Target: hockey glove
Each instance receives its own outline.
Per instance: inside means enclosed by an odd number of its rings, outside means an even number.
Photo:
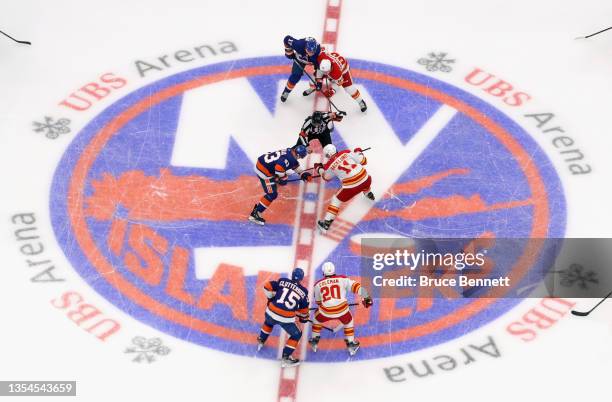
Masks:
[[[311,182],[313,180],[312,175],[312,174],[308,172],[305,172],[301,174],[300,178],[302,181]]]
[[[329,88],[325,90],[324,89],[323,93],[325,97],[330,98],[334,96],[335,94],[335,90],[333,88]]]
[[[338,114],[334,112],[330,116],[332,120],[338,122],[342,121],[342,120],[344,116],[342,114]]]
[[[369,297],[365,297],[362,301],[363,306],[366,308],[368,308],[372,306],[373,304],[373,300]]]
[[[306,323],[310,321],[308,318],[309,317],[298,316],[300,323]]]
[[[363,152],[362,148],[358,147],[354,149],[354,153],[361,153]]]
[[[325,169],[324,170],[324,165],[321,163],[315,163],[314,166],[314,170],[318,173],[316,174],[322,175]]]
[[[287,184],[287,179],[286,177],[282,178],[278,176],[276,176],[276,180],[275,180],[278,185],[283,186]]]

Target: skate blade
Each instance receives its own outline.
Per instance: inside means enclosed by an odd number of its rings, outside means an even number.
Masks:
[[[318,225],[317,226],[317,227],[319,231],[322,235],[325,235],[326,234],[328,230],[325,229]]]
[[[249,216],[248,221],[249,219],[249,221],[261,226],[264,226],[264,222],[257,221],[257,220],[252,217]]]
[[[281,367],[284,368],[288,368],[297,366],[301,363],[300,362],[292,363],[286,362],[282,362],[281,360]]]
[[[360,346],[358,346],[353,349],[349,350],[349,354],[350,356],[354,356],[357,352],[359,350]]]

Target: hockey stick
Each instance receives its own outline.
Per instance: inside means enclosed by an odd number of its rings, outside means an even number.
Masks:
[[[306,71],[304,67],[302,67],[294,58],[293,61],[302,71],[310,80],[316,88],[317,86],[316,82],[310,74]],[[338,113],[342,115],[346,115],[347,113],[346,112],[339,109],[328,96],[326,98],[330,104],[332,106],[336,109]],[[320,91],[322,90],[318,89],[316,90]]]
[[[348,304],[349,307],[353,306],[357,306],[361,303],[352,303]],[[316,310],[320,307],[311,307],[313,308],[309,308],[309,310]]]
[[[302,180],[300,177],[299,179],[295,179],[287,180],[287,183],[292,182],[294,182]],[[363,152],[367,151],[371,149],[371,147],[367,147],[369,148],[362,149],[361,152]],[[320,175],[316,175],[311,177],[314,178],[312,179],[321,177]],[[314,168],[314,167],[303,170],[306,171],[313,170]],[[350,304],[353,305],[357,305],[355,304]]]
[[[303,179],[299,178],[297,179],[295,179],[287,180],[287,183],[292,182],[300,181]],[[319,175],[314,175],[316,176],[311,176],[311,178],[318,178],[322,176]]]
[[[612,29],[612,27],[608,27],[610,28],[607,28],[589,35],[582,37],[578,37],[574,39],[586,39],[591,37],[609,30]]]
[[[600,305],[607,299],[611,296],[612,296],[612,291],[608,294],[601,300],[592,308],[589,310],[585,312],[583,312],[572,310],[571,313],[576,316],[580,316],[582,317],[587,316]]]
[[[333,333],[337,332],[337,330],[321,325],[322,328],[327,330]],[[310,319],[306,320],[306,322],[309,322],[313,324],[315,323],[311,320]]]
[[[6,33],[2,31],[0,31],[0,33],[6,36],[12,40],[18,43],[23,44],[31,45],[31,42],[27,41],[24,41],[18,40],[14,38]]]

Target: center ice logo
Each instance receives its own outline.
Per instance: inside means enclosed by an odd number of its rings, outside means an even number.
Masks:
[[[285,186],[266,216],[268,223],[264,228],[247,223],[248,212],[260,196],[260,186],[252,172],[254,160],[262,153],[294,144],[302,120],[311,112],[312,103],[296,96],[281,106],[278,97],[290,67],[284,58],[271,57],[221,63],[177,74],[138,90],[109,107],[84,128],[68,148],[56,172],[51,193],[52,220],[56,235],[75,268],[91,286],[128,314],[160,330],[192,342],[230,352],[252,356],[266,301],[260,287],[269,278],[291,271],[295,244],[296,199],[301,195],[298,184]],[[339,273],[356,276],[360,270],[354,247],[360,236],[371,234],[429,237],[562,237],[565,225],[565,203],[559,180],[543,152],[517,124],[488,104],[455,87],[407,70],[351,59],[353,74],[370,107],[365,117],[356,111],[337,126],[334,142],[349,148],[370,146],[368,170],[374,179],[379,201],[371,207],[348,207],[338,218],[334,232],[316,239],[313,271],[318,278],[323,260],[335,261]],[[517,301],[421,299],[412,298],[400,300],[379,300],[371,310],[356,310],[356,330],[364,351],[358,358],[375,358],[425,348],[469,332],[509,310]],[[321,353],[308,355],[309,360],[346,360],[343,342],[340,336],[320,342]],[[326,186],[326,200],[336,190],[335,183]],[[277,353],[269,348],[263,355],[274,359]]]

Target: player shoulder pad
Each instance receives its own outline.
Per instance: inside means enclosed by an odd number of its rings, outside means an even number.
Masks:
[[[297,285],[303,290],[306,295],[308,295],[308,289],[302,285],[300,284]]]
[[[315,282],[314,285],[315,286],[319,283],[328,278],[324,277],[320,279]]]
[[[350,152],[349,150],[342,150],[344,151],[339,151],[334,155],[325,163],[324,168],[326,171],[331,165],[340,155]]]

